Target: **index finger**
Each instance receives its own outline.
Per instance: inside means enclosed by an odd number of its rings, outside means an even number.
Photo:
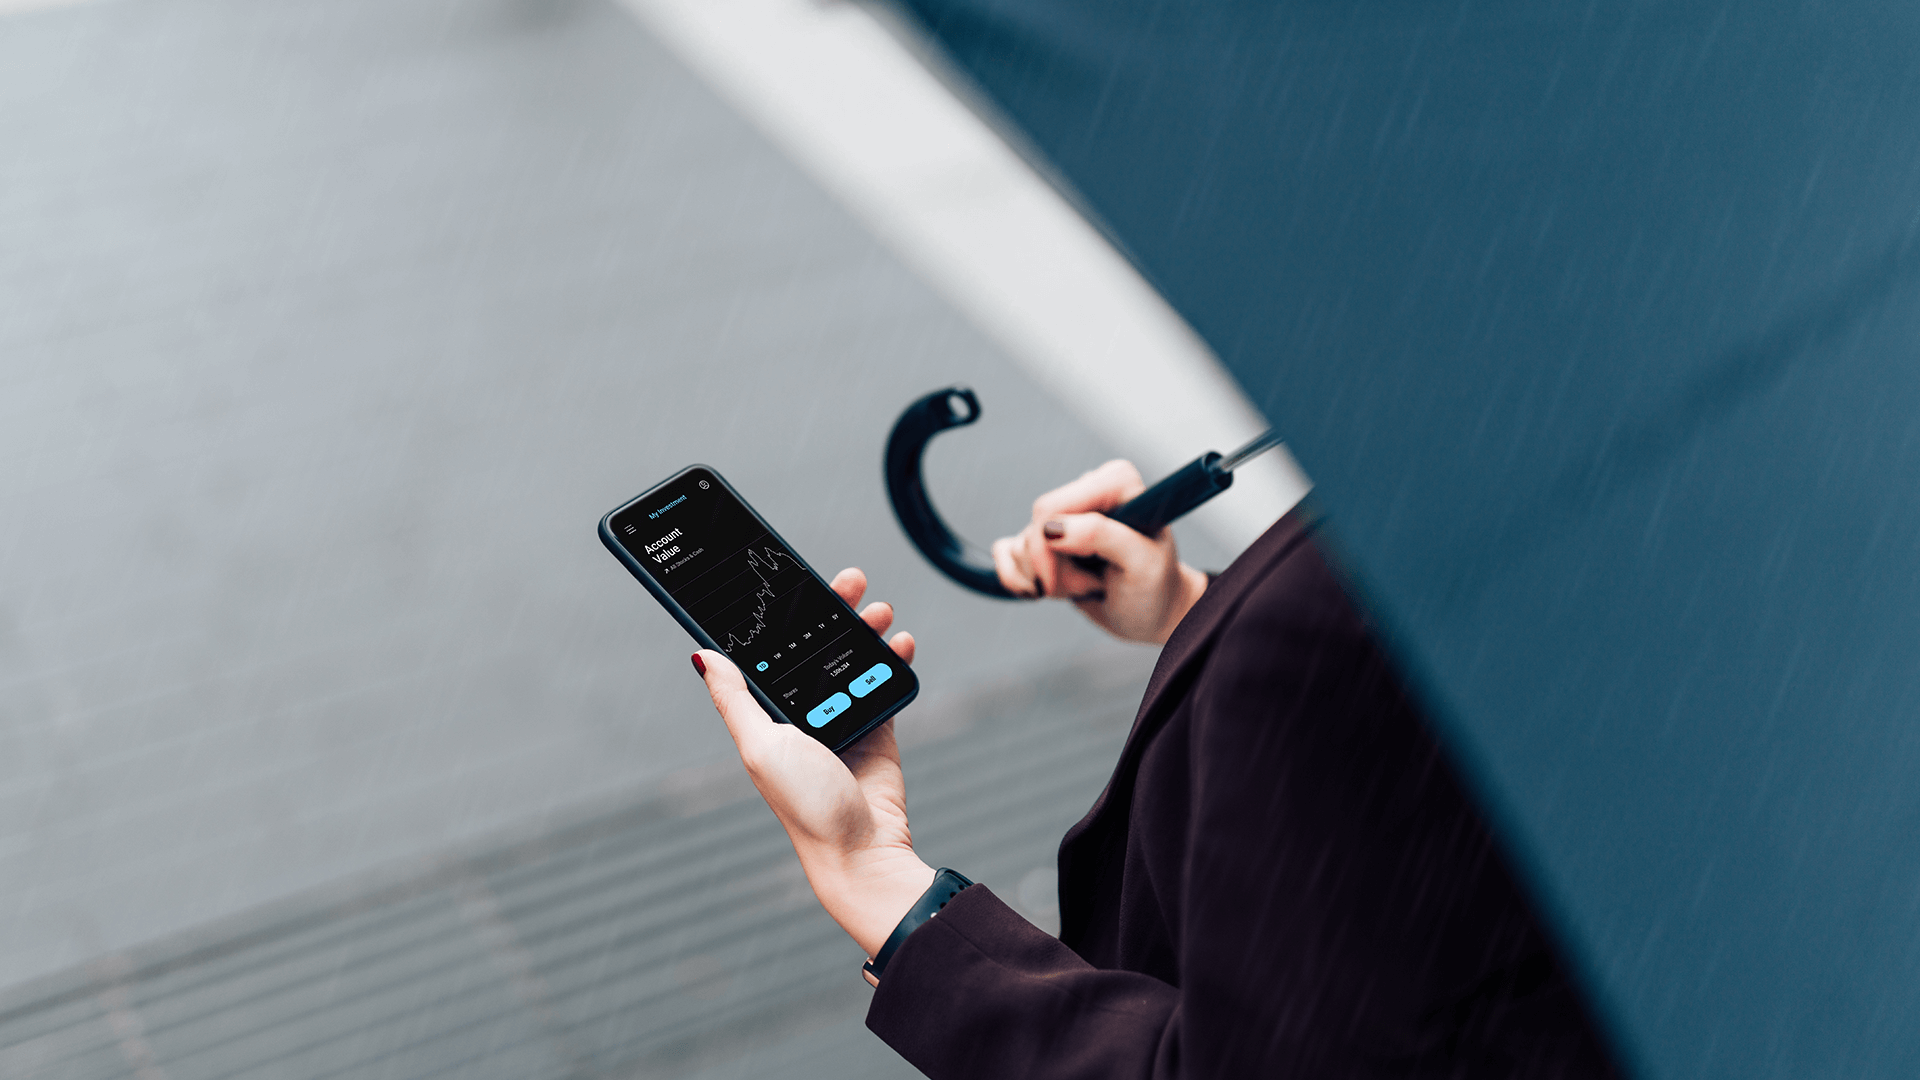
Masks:
[[[701,649],[694,654],[695,663],[715,705],[743,757],[751,769],[757,759],[757,751],[764,747],[775,731],[774,723],[749,690],[744,677],[730,659],[715,650]]]
[[[1145,485],[1137,469],[1129,461],[1114,459],[1067,484],[1041,495],[1033,504],[1033,521],[1040,522],[1062,514],[1106,511],[1114,508],[1143,492]]]

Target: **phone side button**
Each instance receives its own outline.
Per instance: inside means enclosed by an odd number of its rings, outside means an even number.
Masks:
[[[809,712],[806,718],[810,726],[817,728],[824,726],[851,706],[851,699],[844,693],[836,693]]]
[[[890,666],[883,662],[877,664],[851,682],[849,689],[854,697],[863,697],[889,678],[891,674]]]

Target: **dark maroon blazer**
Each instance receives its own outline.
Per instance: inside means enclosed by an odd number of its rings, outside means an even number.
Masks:
[[[1059,854],[1062,934],[1056,941],[1011,910],[983,884],[966,890],[910,937],[892,958],[870,1007],[867,1026],[931,1078],[1118,1078],[1616,1077],[1608,1055],[1495,842],[1357,610],[1316,547],[1309,516],[1297,511],[1278,522],[1211,585],[1165,646],[1112,779],[1087,816],[1067,833]]]

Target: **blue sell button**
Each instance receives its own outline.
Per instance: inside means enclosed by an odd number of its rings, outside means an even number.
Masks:
[[[887,680],[891,674],[890,666],[883,662],[876,665],[858,677],[850,684],[849,688],[854,697],[864,697],[876,687]]]
[[[808,723],[815,728],[824,726],[851,706],[851,701],[845,693],[836,693],[808,713],[806,718]]]

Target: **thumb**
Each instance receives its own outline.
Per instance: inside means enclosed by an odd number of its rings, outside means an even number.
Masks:
[[[716,709],[720,714],[743,757],[773,736],[773,721],[751,693],[741,672],[724,654],[707,648],[693,653],[693,665],[701,673]]]

